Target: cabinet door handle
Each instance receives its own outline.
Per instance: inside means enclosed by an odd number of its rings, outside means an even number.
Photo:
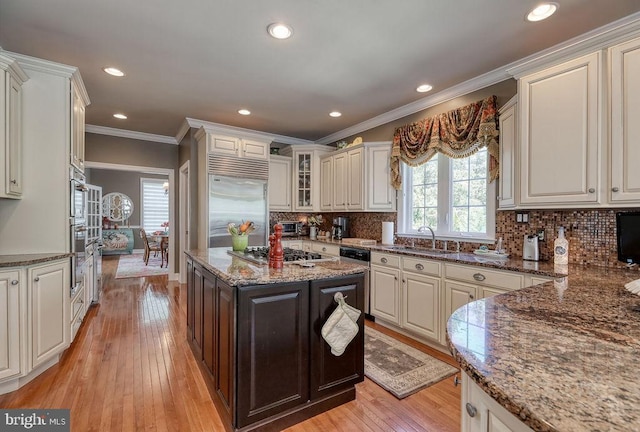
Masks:
[[[383,257],[381,258],[381,262],[386,264],[388,262],[387,258]]]
[[[619,192],[619,187],[613,187],[612,190],[612,192]]]
[[[406,280],[404,279],[402,279],[403,284],[406,283]]]
[[[467,412],[470,417],[475,417],[477,413],[477,409],[470,403],[466,403],[466,405],[465,407]]]
[[[15,185],[17,185],[17,180],[13,179],[10,181],[10,182]]]
[[[37,282],[40,280],[39,277],[35,277],[34,281]]]
[[[454,378],[453,383],[454,381],[454,386],[456,386],[456,387],[460,384],[460,380],[458,376],[456,375]]]
[[[16,285],[18,284],[18,280],[12,280],[11,283],[11,285]]]
[[[416,269],[419,270],[424,270],[424,266],[420,263],[417,263],[415,266]]]
[[[595,193],[595,189],[593,188],[589,188],[588,191],[590,193]]]
[[[484,281],[486,278],[483,274],[479,273],[475,273],[473,276],[473,278],[477,281]]]

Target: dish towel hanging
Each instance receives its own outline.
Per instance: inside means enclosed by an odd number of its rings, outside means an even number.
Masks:
[[[338,307],[332,313],[321,329],[321,334],[324,339],[331,348],[331,353],[336,356],[342,355],[348,345],[358,333],[359,329],[357,321],[360,316],[361,311],[347,304],[342,293],[339,292],[334,295],[334,300],[338,303]]]

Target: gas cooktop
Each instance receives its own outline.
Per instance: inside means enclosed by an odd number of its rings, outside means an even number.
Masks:
[[[308,263],[332,261],[338,261],[339,257],[324,256],[320,253],[301,250],[283,247],[284,256],[283,258],[285,264],[298,263]],[[238,251],[228,251],[229,254],[257,264],[268,264],[269,260],[269,247],[249,247],[242,252]]]

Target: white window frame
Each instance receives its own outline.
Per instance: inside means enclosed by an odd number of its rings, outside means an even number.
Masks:
[[[149,178],[141,177],[140,180],[140,227],[144,229],[149,234],[155,231],[163,230],[161,226],[155,227],[154,229],[150,230],[145,227],[145,214],[144,201],[145,203],[144,194],[144,182],[153,183],[157,183],[162,187],[163,184],[169,180],[161,178]],[[164,221],[168,222],[170,215],[170,210],[169,197],[167,197],[167,219]]]
[[[489,183],[488,162],[487,166],[487,232],[478,234],[454,232],[449,230],[449,222],[452,206],[453,184],[450,178],[452,159],[443,154],[438,153],[438,223],[436,227],[432,227],[438,240],[446,240],[469,241],[480,243],[495,243],[495,224],[497,203],[496,194],[497,180]],[[430,238],[430,232],[420,233],[415,229],[411,229],[411,200],[412,182],[411,167],[401,161],[402,189],[399,194],[398,211],[398,237],[425,237]]]

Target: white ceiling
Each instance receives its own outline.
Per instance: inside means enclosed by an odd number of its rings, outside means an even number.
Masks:
[[[558,0],[560,10],[546,22],[526,23],[523,16],[538,0],[162,0],[106,0],[0,0],[0,45],[3,49],[79,67],[92,103],[85,114],[88,124],[174,137],[186,117],[309,140],[317,140],[425,97],[414,89],[424,81],[434,86],[431,95],[638,11],[640,0]],[[294,27],[294,37],[283,42],[270,38],[265,31],[268,23],[283,21]],[[101,71],[104,66],[117,66],[128,74],[123,78],[114,78]],[[112,118],[114,112],[124,112],[130,119],[123,121]],[[237,115],[238,108],[250,108],[252,116]],[[338,120],[327,116],[334,109],[344,114]]]

